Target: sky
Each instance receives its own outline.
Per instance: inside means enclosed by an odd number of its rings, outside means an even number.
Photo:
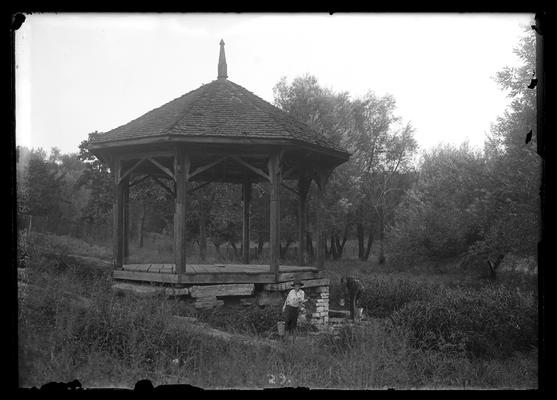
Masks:
[[[16,145],[48,150],[57,146],[63,153],[78,152],[78,146],[93,131],[105,132],[124,124],[184,94],[216,79],[220,40],[224,39],[229,79],[272,103],[274,86],[283,76],[289,81],[305,74],[314,75],[322,86],[359,98],[372,90],[378,95],[393,94],[397,103],[397,114],[415,127],[415,137],[421,149],[428,149],[442,142],[458,145],[466,140],[473,146],[481,147],[487,132],[510,102],[493,78],[504,66],[520,65],[520,61],[513,52],[526,27],[533,23],[534,14],[332,14],[113,14],[45,14],[30,14],[15,36],[16,66]]]

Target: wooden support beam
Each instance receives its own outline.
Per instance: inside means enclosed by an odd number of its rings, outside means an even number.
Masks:
[[[151,175],[146,175],[142,177],[137,179],[132,182],[129,183],[129,187],[131,188],[132,187],[149,178],[150,176]]]
[[[188,180],[201,173],[209,169],[230,157],[228,156],[224,156],[210,163],[197,168],[192,172],[188,175]]]
[[[164,172],[170,177],[170,178],[175,179],[175,177],[173,173],[169,169],[165,167],[154,159],[152,158],[147,158],[147,160]]]
[[[298,196],[299,194],[297,190],[281,182],[281,186],[285,188],[293,193]]]
[[[129,202],[129,177],[126,177],[120,180],[122,186],[123,194],[123,264],[127,263],[129,255],[130,227],[129,214],[130,207]]]
[[[113,184],[113,232],[112,236],[113,246],[113,264],[114,268],[121,268],[123,264],[123,221],[124,217],[123,208],[123,198],[124,200],[123,184],[120,180],[121,172],[121,160],[116,157],[112,159],[111,168]]]
[[[286,170],[285,170],[282,176],[283,179],[287,179],[291,177],[292,173],[296,171],[297,168],[298,170],[298,166],[294,166],[290,168]]]
[[[186,273],[186,186],[189,169],[189,158],[182,147],[178,147],[176,150],[174,171],[175,170],[176,195],[175,202],[174,227],[174,250],[176,269],[176,273],[181,274]]]
[[[130,168],[121,175],[119,179],[121,181],[130,175],[141,163],[145,161],[145,158],[143,158],[138,161]]]
[[[273,154],[268,161],[268,168],[271,186],[270,203],[270,269],[274,276],[277,282],[279,278],[280,232],[280,185],[281,181],[280,166],[280,154]]]
[[[160,186],[168,193],[173,197],[177,194],[161,180],[155,176],[151,176],[154,181]]]
[[[306,251],[307,245],[306,241],[307,237],[306,235],[307,225],[307,196],[311,182],[311,179],[305,174],[300,176],[298,183],[298,193],[299,197],[298,212],[298,242],[299,246],[298,251],[298,265],[302,266],[306,265]]]
[[[265,172],[258,168],[253,166],[247,162],[236,156],[232,156],[229,158],[231,158],[238,163],[244,166],[257,174],[265,178],[266,180],[271,181],[272,178],[270,176],[271,174],[269,170],[269,175],[265,173]],[[275,157],[279,157],[278,155]]]
[[[210,184],[213,181],[208,181],[199,185],[194,188],[188,190],[187,193],[188,194],[189,194],[193,193]]]
[[[249,264],[250,236],[250,214],[251,192],[251,182],[247,180],[242,184],[243,204],[243,228],[242,237],[243,259],[243,264]]]

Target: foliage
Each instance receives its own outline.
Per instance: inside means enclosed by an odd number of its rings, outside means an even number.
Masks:
[[[515,351],[526,351],[537,345],[537,332],[538,326],[537,305],[532,295],[503,286],[485,287],[477,291],[461,289],[455,289],[425,301],[417,301],[409,303],[400,310],[394,313],[392,317],[396,324],[403,325],[411,330],[413,345],[426,349],[434,349],[442,351],[466,351],[473,356],[486,358],[505,357]]]
[[[387,317],[407,304],[416,301],[427,301],[437,294],[444,292],[444,288],[439,284],[425,280],[391,276],[378,276],[373,279],[364,280],[364,289],[361,299],[361,304],[367,316],[380,318]]]
[[[77,182],[77,186],[87,188],[90,192],[89,200],[83,211],[83,221],[89,224],[108,224],[110,220],[113,201],[113,186],[110,174],[110,167],[95,156],[88,150],[88,143],[100,133],[94,132],[89,134],[88,139],[82,142],[79,147],[80,151],[79,158],[85,165],[82,175]]]
[[[277,327],[277,323],[282,317],[282,313],[281,306],[268,306],[262,307],[255,305],[250,306],[238,306],[232,309],[228,307],[224,308],[217,308],[213,310],[201,311],[196,314],[200,320],[208,323],[214,327],[240,333],[268,336],[276,333]]]

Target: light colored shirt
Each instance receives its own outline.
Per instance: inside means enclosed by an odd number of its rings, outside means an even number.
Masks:
[[[297,293],[295,289],[292,289],[288,294],[284,305],[283,308],[287,305],[294,307],[299,307],[304,304],[303,303],[305,300],[305,296],[304,291],[300,289]]]

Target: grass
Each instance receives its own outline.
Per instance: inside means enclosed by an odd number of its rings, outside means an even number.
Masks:
[[[440,294],[453,300],[456,310],[475,310],[466,299],[476,299],[489,311],[499,303],[502,311],[513,302],[497,301],[497,296],[510,301],[516,298],[502,282],[500,293],[485,284],[475,287],[472,283],[463,290],[458,271],[433,274],[429,271],[420,274],[389,270],[387,266],[348,261],[325,265],[332,279],[331,298],[337,281],[343,273],[354,273],[362,277],[369,292],[367,309],[373,317],[364,327],[346,327],[336,335],[322,335],[316,340],[299,340],[294,347],[275,349],[221,341],[196,333],[177,330],[169,321],[182,305],[173,301],[162,299],[142,299],[112,295],[109,270],[93,271],[91,266],[59,263],[65,251],[74,252],[73,246],[86,252],[87,245],[70,239],[41,237],[36,243],[28,263],[28,295],[19,299],[20,382],[21,386],[39,386],[50,381],[69,381],[77,378],[86,387],[132,387],[139,379],[150,379],[154,385],[186,383],[206,388],[252,388],[290,386],[303,386],[315,388],[537,388],[537,350],[534,346],[505,349],[499,357],[478,357],[457,346],[442,347],[428,346],[416,340],[416,332],[410,318],[412,307],[438,305]],[[272,309],[240,308],[236,310],[199,313],[198,317],[216,327],[255,336],[270,336],[276,316]],[[465,320],[450,320],[449,329],[468,328]],[[518,303],[509,309],[516,314],[530,312]],[[499,320],[502,329],[507,329],[504,312]],[[103,254],[91,245],[90,250],[96,254]],[[393,317],[404,314],[408,320]],[[526,288],[518,291],[527,297]],[[424,329],[428,327],[427,320],[420,326]],[[80,299],[87,299],[87,307]]]

